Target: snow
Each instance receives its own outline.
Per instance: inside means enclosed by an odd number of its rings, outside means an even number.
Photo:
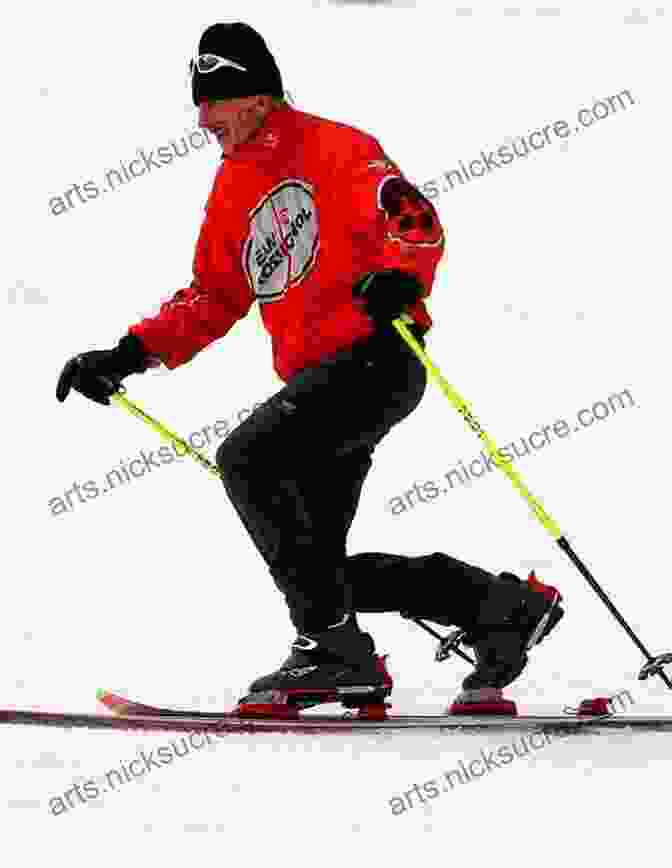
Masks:
[[[669,219],[669,167],[661,149],[667,129],[666,10],[565,4],[561,8],[415,5],[300,2],[276,6],[257,2],[184,5],[114,3],[97,21],[88,7],[66,2],[50,7],[28,0],[13,9],[14,37],[7,47],[3,273],[6,299],[2,321],[4,497],[1,705],[94,712],[98,686],[150,702],[215,709],[229,706],[252,679],[283,660],[291,635],[282,602],[217,482],[188,460],[162,469],[54,518],[48,501],[159,444],[150,430],[118,409],[96,407],[74,395],[62,406],[54,398],[57,373],[74,352],[111,346],[131,323],[189,281],[195,237],[217,162],[214,145],[56,217],[49,214],[49,199],[196,127],[183,73],[201,30],[216,20],[246,20],[266,35],[298,108],[368,129],[420,185],[491,148],[629,89],[636,103],[571,137],[435,199],[448,234],[448,252],[430,306],[437,325],[427,349],[497,443],[505,444],[629,390],[635,402],[517,462],[522,477],[569,537],[576,551],[654,653],[671,650],[666,437],[669,415]],[[340,865],[350,863],[508,865],[667,864],[666,825],[672,745],[669,734],[600,731],[567,736],[459,787],[393,815],[390,801],[513,740],[511,733],[361,734],[354,736],[228,736],[54,817],[49,800],[169,742],[173,736],[3,727],[0,775],[3,848],[15,864],[113,865],[211,863]],[[446,552],[491,570],[536,571],[563,591],[568,615],[510,691],[522,711],[538,712],[629,689],[637,714],[672,714],[672,695],[657,679],[637,682],[641,656],[503,476],[494,473],[395,517],[389,500],[478,456],[481,446],[436,388],[430,388],[420,408],[378,449],[350,541],[352,551]],[[278,389],[257,313],[183,369],[127,380],[129,396],[183,435],[237,415]],[[390,615],[360,618],[390,657],[396,710],[428,713],[446,707],[467,670],[462,662],[433,663],[434,645],[418,628]]]

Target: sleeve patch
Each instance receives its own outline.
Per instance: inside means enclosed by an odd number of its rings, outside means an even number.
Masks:
[[[388,237],[393,240],[398,240],[415,245],[440,245],[443,240],[443,231],[431,202],[403,177],[385,177],[379,186],[378,201],[386,216]]]

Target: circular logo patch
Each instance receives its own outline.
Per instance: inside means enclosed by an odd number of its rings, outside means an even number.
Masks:
[[[314,267],[319,244],[319,229],[312,185],[298,180],[286,180],[271,190],[251,213],[249,230],[243,251],[243,265],[250,285],[259,303],[268,303],[282,298],[290,287],[300,282]]]

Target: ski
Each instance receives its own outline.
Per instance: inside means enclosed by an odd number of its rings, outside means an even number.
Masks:
[[[415,715],[409,714],[386,714],[381,718],[376,712],[385,706],[371,706],[375,713],[368,717],[365,706],[357,717],[351,712],[338,715],[310,712],[296,712],[291,716],[243,716],[238,711],[220,712],[203,711],[192,709],[177,709],[141,703],[100,689],[97,694],[98,701],[116,716],[124,720],[159,719],[165,722],[195,722],[225,731],[314,731],[319,730],[342,731],[361,731],[381,729],[514,729],[571,730],[598,725],[613,728],[630,727],[672,731],[672,716],[653,716],[616,714],[610,711],[600,714],[563,713],[552,715],[531,714],[517,715],[492,714],[488,715],[436,714]]]
[[[366,706],[359,713],[349,712],[338,714],[296,711],[286,716],[243,716],[238,710],[221,712],[169,708],[137,702],[102,689],[96,696],[108,713],[99,714],[48,711],[39,709],[0,709],[0,724],[5,724],[157,732],[211,732],[220,734],[291,733],[347,733],[373,731],[437,731],[476,732],[484,730],[534,730],[569,733],[586,729],[634,729],[642,731],[672,731],[672,715],[628,715],[619,713],[589,714],[572,713],[511,715],[507,714],[474,715],[456,714],[387,714],[384,706],[371,706],[375,713],[367,715]]]
[[[76,728],[117,730],[186,732],[216,730],[217,726],[213,722],[187,718],[166,718],[159,716],[133,716],[125,717],[108,714],[97,714],[74,712],[57,712],[32,709],[0,709],[0,724],[56,727],[66,729]]]
[[[616,729],[630,728],[647,731],[672,731],[672,716],[619,715],[591,716],[565,715],[520,715],[516,716],[496,715],[483,716],[463,715],[392,715],[380,720],[312,713],[295,718],[242,717],[232,712],[208,712],[168,709],[157,709],[155,713],[136,714],[131,702],[127,713],[99,714],[51,712],[39,710],[0,709],[0,724],[51,726],[63,728],[80,728],[116,730],[185,732],[204,731],[223,734],[288,733],[346,733],[371,731],[434,730],[451,730],[463,732],[485,730],[535,730],[570,733],[574,731],[603,728]]]

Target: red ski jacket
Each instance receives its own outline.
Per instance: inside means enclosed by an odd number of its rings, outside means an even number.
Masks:
[[[202,349],[225,334],[258,300],[264,325],[271,336],[275,371],[285,383],[297,372],[373,333],[374,327],[361,302],[352,298],[352,286],[367,273],[395,267],[415,274],[428,296],[445,246],[444,233],[433,205],[409,182],[373,136],[347,125],[307,114],[287,105],[272,109],[261,128],[219,167],[207,204],[193,263],[193,281],[161,305],[157,315],[143,319],[128,330],[142,341],[144,348],[171,369],[188,362]],[[429,328],[432,322],[422,299],[408,311],[421,326]]]

